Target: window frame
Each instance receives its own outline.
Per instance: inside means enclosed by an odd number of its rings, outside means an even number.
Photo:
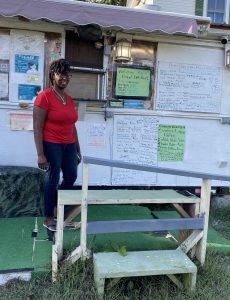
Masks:
[[[89,98],[76,98],[76,99],[73,97],[74,100],[79,101],[95,101],[93,102],[102,101],[106,101],[105,90],[105,81],[106,71],[103,69],[87,68],[81,67],[77,67],[72,65],[70,66],[71,70],[71,73],[75,73],[79,72],[80,73],[93,74],[97,75],[97,98],[93,99]]]
[[[217,9],[213,10],[209,10],[208,8],[209,0],[205,0],[204,3],[204,16],[208,16],[208,13],[213,13],[214,15],[214,19],[215,19],[215,13],[223,13],[223,21],[221,22],[215,22],[213,19],[211,23],[214,24],[228,24],[229,20],[229,12],[230,4],[230,0],[225,0],[224,3],[224,10],[222,11]],[[219,0],[215,0],[215,2],[217,1]],[[211,17],[210,17],[211,19],[213,18]]]
[[[95,86],[97,91],[95,96],[92,100],[89,96],[89,98],[76,98],[75,101],[90,101],[95,102],[106,101],[106,91],[105,93],[106,85],[106,70],[104,70],[104,47],[100,49],[96,49],[93,41],[85,40],[81,38],[72,30],[66,30],[65,35],[65,55],[66,59],[70,62],[71,73],[80,73],[93,74],[97,75],[97,82]],[[79,55],[76,58],[76,53]],[[95,54],[96,56],[96,63],[95,60]]]

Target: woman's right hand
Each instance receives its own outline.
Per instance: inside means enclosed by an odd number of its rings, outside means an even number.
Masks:
[[[38,167],[43,170],[47,170],[48,168],[48,163],[44,154],[40,155],[38,155]]]

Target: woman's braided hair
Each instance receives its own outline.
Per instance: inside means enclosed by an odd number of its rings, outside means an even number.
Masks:
[[[55,73],[64,74],[70,72],[70,65],[68,61],[64,59],[57,59],[59,60],[55,60],[50,64],[49,73],[49,78],[52,85],[53,85],[53,78]]]

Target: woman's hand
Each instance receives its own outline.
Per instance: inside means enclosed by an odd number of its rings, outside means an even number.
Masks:
[[[82,156],[81,153],[78,153],[77,151],[77,157],[78,163],[79,165],[82,160]]]
[[[43,170],[47,170],[48,168],[48,163],[44,154],[40,155],[38,155],[38,167]]]

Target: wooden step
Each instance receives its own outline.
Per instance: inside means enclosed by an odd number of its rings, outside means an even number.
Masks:
[[[140,276],[163,275],[173,276],[170,274],[185,274],[184,279],[184,287],[191,291],[195,289],[197,268],[196,266],[180,248],[175,250],[163,250],[149,251],[127,252],[127,256],[121,256],[118,252],[100,253],[94,254],[94,275],[99,297],[103,299],[105,279],[108,278],[116,278]]]
[[[166,189],[158,190],[138,190],[116,189],[112,189],[108,190],[88,190],[88,194],[87,199],[88,204],[118,204],[153,203],[157,204],[176,203],[199,203],[201,198],[195,197],[187,197],[180,194],[173,190]],[[61,205],[77,205],[81,204],[82,194],[82,190],[58,190],[58,203]]]

